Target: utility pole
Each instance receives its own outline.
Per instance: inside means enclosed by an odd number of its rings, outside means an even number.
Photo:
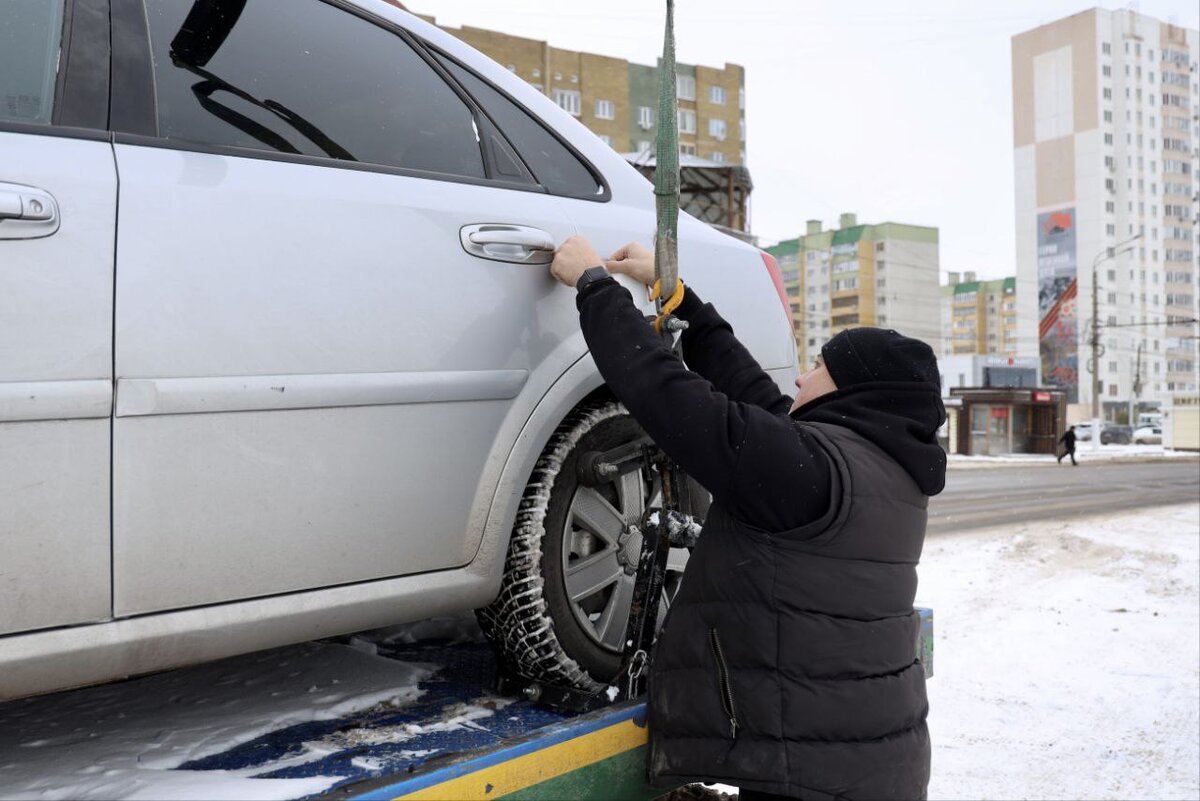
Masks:
[[[1141,362],[1142,352],[1144,345],[1144,341],[1139,341],[1136,354],[1135,369],[1132,386],[1132,396],[1130,404],[1130,408],[1127,422],[1132,430],[1135,426],[1134,417],[1142,385],[1141,378]]]
[[[1093,259],[1091,274],[1092,288],[1091,355],[1092,390],[1092,414],[1091,439],[1092,451],[1098,453],[1100,446],[1100,399],[1101,381],[1099,373],[1099,348],[1098,291],[1098,264],[1135,249],[1131,243],[1141,238],[1145,231],[1140,231],[1136,235],[1113,246],[1107,247]]]

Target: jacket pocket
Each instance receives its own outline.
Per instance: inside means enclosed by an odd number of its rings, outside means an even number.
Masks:
[[[729,722],[731,739],[736,739],[739,725],[737,719],[736,706],[729,671],[724,656],[718,633],[716,628],[709,628],[709,643],[714,656],[717,668],[721,703]]]

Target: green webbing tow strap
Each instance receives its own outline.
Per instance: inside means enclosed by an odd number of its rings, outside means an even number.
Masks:
[[[659,290],[657,300],[661,320],[665,305],[673,298],[676,302],[665,310],[668,315],[683,297],[677,290],[678,268],[679,160],[675,46],[673,24],[674,0],[666,0],[667,9],[663,53],[659,68],[660,80],[659,115],[656,145],[655,187],[657,222],[655,245],[655,270]],[[669,317],[666,322],[667,330],[678,330],[679,321]]]

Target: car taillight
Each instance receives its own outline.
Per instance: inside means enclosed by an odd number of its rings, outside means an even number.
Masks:
[[[772,255],[764,251],[759,251],[766,266],[784,309],[790,327],[794,324],[791,306],[777,261]]]

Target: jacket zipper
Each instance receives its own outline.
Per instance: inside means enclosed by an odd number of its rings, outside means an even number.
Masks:
[[[738,727],[735,704],[729,674],[716,628],[709,628],[710,645],[716,659],[718,670],[722,706],[729,719],[731,738],[736,739]]]

